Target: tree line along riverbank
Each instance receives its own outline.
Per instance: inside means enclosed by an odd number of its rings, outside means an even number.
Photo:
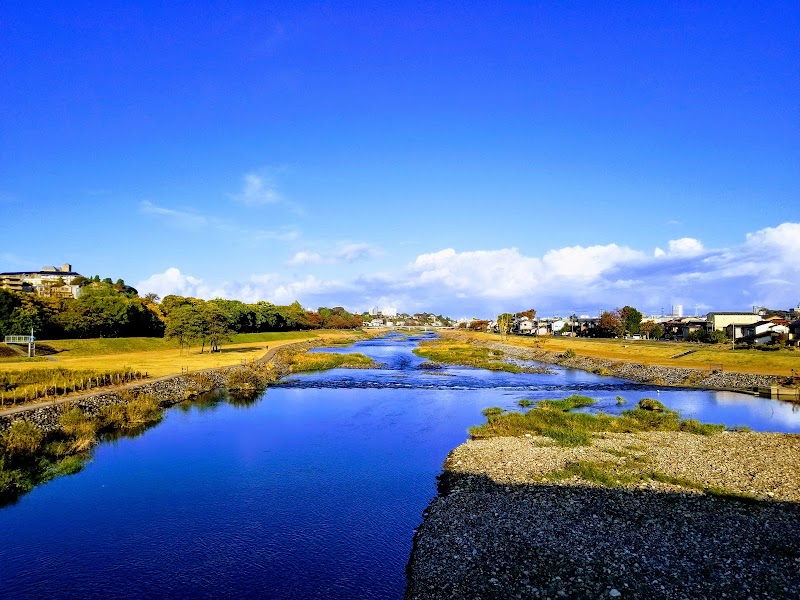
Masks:
[[[255,397],[267,386],[288,374],[339,367],[363,368],[373,366],[372,360],[362,354],[306,353],[309,349],[325,345],[325,339],[296,342],[268,352],[264,360],[162,378],[113,389],[6,411],[0,417],[0,505],[11,502],[37,485],[58,476],[78,472],[90,457],[91,448],[101,440],[127,435],[134,436],[160,421],[166,408],[185,401],[191,401],[210,391],[224,388],[240,402]]]

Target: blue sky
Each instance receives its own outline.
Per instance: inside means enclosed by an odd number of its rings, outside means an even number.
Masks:
[[[0,10],[0,271],[71,262],[80,273],[123,278],[143,292],[172,293],[347,307],[359,311],[377,305],[463,316],[536,308],[541,313],[586,312],[632,304],[649,313],[679,302],[703,310],[740,310],[758,303],[783,308],[800,303],[800,14],[794,3],[695,2],[602,4],[533,2],[226,3],[215,8],[204,3],[11,3]]]

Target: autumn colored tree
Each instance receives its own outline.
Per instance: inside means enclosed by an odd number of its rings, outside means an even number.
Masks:
[[[522,317],[526,317],[532,320],[534,320],[537,314],[535,309],[528,309],[528,310],[517,313],[517,316]]]
[[[497,316],[497,323],[498,331],[501,336],[507,336],[510,332],[513,324],[514,318],[511,313],[503,313]]]
[[[599,337],[618,337],[624,334],[624,326],[619,310],[613,311],[605,311],[601,313],[597,329]]]
[[[640,332],[646,339],[650,338],[656,326],[655,322],[651,320],[643,321],[640,325]]]

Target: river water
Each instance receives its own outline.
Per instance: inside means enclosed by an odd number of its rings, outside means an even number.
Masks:
[[[414,529],[436,491],[435,482],[447,453],[465,440],[467,427],[482,422],[481,409],[490,406],[514,408],[519,399],[561,398],[576,392],[598,398],[597,409],[618,413],[617,395],[627,399],[627,407],[649,395],[691,418],[766,431],[800,432],[800,412],[792,405],[735,393],[659,389],[555,366],[555,375],[515,374],[451,367],[429,374],[418,367],[422,361],[411,352],[418,341],[398,336],[361,342],[344,351],[361,351],[385,365],[384,369],[342,370],[295,376],[249,403],[218,394],[168,410],[162,422],[137,437],[101,443],[83,472],[46,483],[0,512],[0,597],[142,597],[401,598]]]

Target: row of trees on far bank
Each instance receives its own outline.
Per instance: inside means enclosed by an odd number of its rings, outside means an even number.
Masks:
[[[147,294],[144,298],[121,280],[114,282],[109,278],[102,280],[98,278],[84,278],[78,299],[41,297],[33,294],[0,289],[0,335],[27,335],[33,330],[38,339],[111,337],[170,337],[186,343],[199,341],[203,346],[207,343],[214,349],[233,333],[284,331],[327,328],[334,329],[352,329],[362,326],[362,317],[350,313],[341,307],[321,307],[316,311],[307,311],[297,302],[285,307],[262,301],[250,304],[235,300],[214,299],[209,301],[169,294],[160,303],[157,294]]]

